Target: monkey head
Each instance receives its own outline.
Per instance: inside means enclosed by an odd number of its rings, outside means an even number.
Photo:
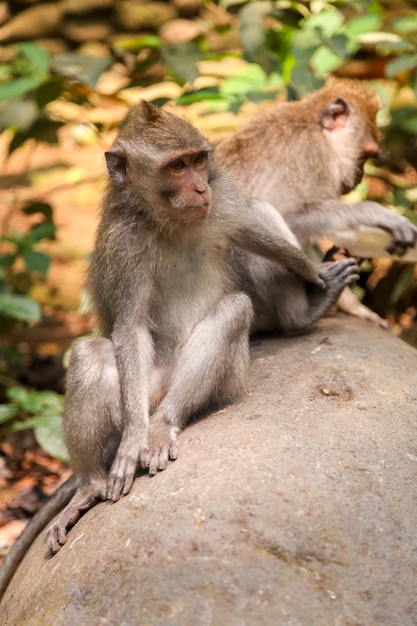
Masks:
[[[356,81],[345,80],[332,82],[329,86],[318,92],[317,96],[323,103],[320,111],[319,122],[333,150],[340,155],[340,161],[344,165],[340,176],[340,194],[349,193],[362,180],[365,163],[367,159],[378,155],[380,151],[380,134],[376,121],[377,112],[381,107],[379,98],[365,85]],[[346,160],[346,167],[342,162]]]
[[[142,100],[130,110],[125,123],[112,147],[105,155],[111,185],[127,196],[126,201],[137,209],[148,213],[153,220],[164,222],[167,217],[171,226],[173,221],[183,225],[206,217],[210,209],[211,195],[210,180],[212,147],[199,131],[187,122]]]

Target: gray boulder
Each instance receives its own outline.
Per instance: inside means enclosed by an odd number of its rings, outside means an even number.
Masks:
[[[416,351],[387,332],[364,322],[342,317],[322,320],[308,335],[287,339],[265,338],[254,341],[249,391],[241,402],[191,424],[181,436],[180,458],[155,477],[139,476],[130,494],[116,504],[102,503],[87,513],[70,532],[68,542],[54,558],[48,557],[44,534],[37,539],[21,564],[0,605],[1,624],[9,626],[109,625],[126,626],[239,626],[243,625],[300,626],[409,626],[417,624],[417,533],[416,520],[417,486]]]

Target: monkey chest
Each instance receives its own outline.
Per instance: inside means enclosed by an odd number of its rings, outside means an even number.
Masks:
[[[155,292],[152,300],[151,315],[156,339],[160,336],[161,330],[173,337],[176,342],[189,335],[194,327],[209,313],[225,293],[226,278],[223,254],[200,246],[194,246],[185,249],[169,250],[161,260],[155,279]]]

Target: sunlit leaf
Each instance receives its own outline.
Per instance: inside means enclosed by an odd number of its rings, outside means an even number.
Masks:
[[[417,66],[417,54],[409,54],[400,56],[390,61],[387,65],[385,69],[385,73],[388,78],[393,78],[399,74],[409,71]]]
[[[29,391],[22,387],[17,386],[8,388],[6,394],[8,399],[12,401],[17,405],[22,406],[27,400],[29,396]]]
[[[131,39],[120,41],[114,44],[113,46],[115,50],[140,50],[144,48],[155,48],[159,49],[163,48],[164,44],[163,40],[158,37],[154,35],[143,35],[145,36],[135,37]]]
[[[18,413],[18,408],[15,406],[7,404],[0,404],[0,424],[3,424],[9,421],[15,417]]]
[[[216,87],[211,87],[185,93],[176,99],[176,104],[181,105],[187,105],[196,102],[211,100],[215,100],[219,99],[219,89],[216,85]]]
[[[35,77],[20,77],[6,83],[0,83],[0,101],[9,100],[20,97],[26,94],[41,85],[44,79]]]
[[[323,37],[326,38],[330,38],[339,31],[344,22],[344,16],[339,10],[335,8],[325,9],[305,20],[304,24],[306,29],[316,30],[316,29],[320,30]]]
[[[49,65],[50,59],[49,54],[45,48],[31,42],[25,42],[18,44],[17,48],[19,53],[25,57],[29,63],[31,73],[33,73],[44,78],[49,74]]]
[[[41,318],[41,311],[38,303],[25,296],[13,294],[0,293],[0,315],[22,321],[39,321]]]
[[[267,78],[267,76],[263,69],[257,64],[248,64],[248,66],[225,79],[220,87],[220,93],[224,95],[231,95],[229,94],[240,95],[245,94],[249,91],[262,89],[265,85]]]
[[[396,31],[402,33],[411,33],[417,31],[417,15],[414,13],[394,19],[391,23],[391,27]]]
[[[62,417],[60,413],[59,414],[43,415],[38,419],[34,428],[34,435],[39,445],[49,454],[53,457],[65,461],[69,461],[69,456],[64,441],[62,423]]]
[[[335,70],[343,64],[343,59],[339,56],[335,54],[326,46],[320,46],[312,55],[310,59],[310,64],[316,74],[324,77]]]
[[[383,19],[380,15],[373,13],[368,13],[351,19],[344,25],[343,30],[348,36],[352,37],[356,37],[363,34],[368,33],[379,30],[383,24]]]

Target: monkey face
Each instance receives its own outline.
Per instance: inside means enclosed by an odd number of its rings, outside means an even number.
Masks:
[[[169,161],[161,165],[159,178],[161,184],[160,195],[167,209],[173,216],[185,221],[191,221],[205,218],[209,213],[211,197],[211,189],[209,183],[209,153],[205,150],[181,152],[173,160],[172,155]]]

